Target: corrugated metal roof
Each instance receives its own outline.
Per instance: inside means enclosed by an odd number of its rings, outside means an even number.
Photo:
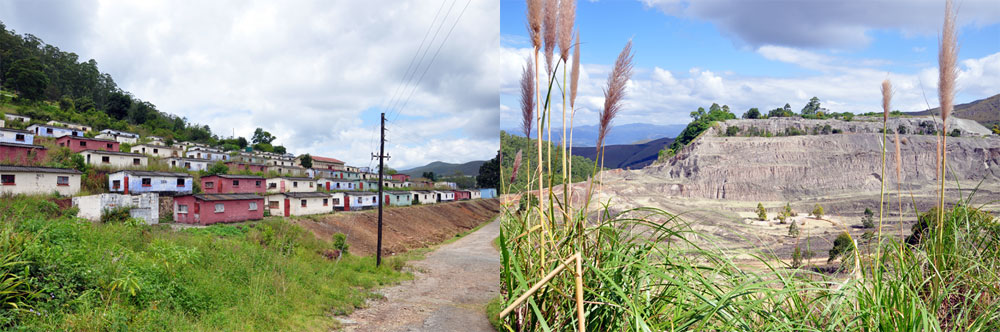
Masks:
[[[89,149],[87,150],[81,151],[81,153],[87,152],[97,154],[121,155],[123,156],[144,157],[144,158],[147,156],[140,154],[136,153],[132,153],[113,151],[95,150]]]
[[[118,171],[111,174],[120,173],[127,173],[132,175],[145,176],[161,176],[182,177],[190,177],[192,176],[186,173],[174,172],[148,171],[134,170],[121,170],[123,171]]]
[[[45,167],[26,166],[4,165],[0,165],[0,172],[24,172],[47,173],[72,174],[81,174],[83,173],[74,169]]]
[[[66,135],[68,136],[63,136],[58,138],[57,140],[69,139],[76,140],[97,141],[111,143],[118,143],[117,141],[108,139],[92,138],[74,136]]]
[[[194,195],[196,199],[208,201],[238,200],[250,200],[263,199],[263,197],[255,194],[198,194]]]
[[[0,142],[0,146],[8,146],[19,147],[28,148],[43,149],[43,150],[47,149],[46,147],[39,145],[26,144],[14,143],[4,142]]]
[[[287,192],[285,193],[280,193],[286,196],[293,198],[311,198],[328,197],[332,197],[330,193],[318,192]]]
[[[366,195],[377,196],[377,193],[371,192],[345,192],[345,194],[350,195],[359,196]]]
[[[333,158],[317,156],[311,156],[312,160],[318,161],[332,163],[344,164],[344,162],[340,160]]]

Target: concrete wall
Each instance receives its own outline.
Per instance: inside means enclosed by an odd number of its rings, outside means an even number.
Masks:
[[[319,179],[316,183],[322,188],[330,191],[343,190],[354,190],[356,189],[353,183],[349,181],[345,181],[337,179]]]
[[[204,161],[196,161],[181,159],[169,158],[162,161],[162,162],[171,167],[177,167],[184,168],[190,171],[196,171],[207,170],[208,166],[208,162]]]
[[[5,185],[0,182],[0,192],[4,193],[33,195],[34,194],[50,194],[57,191],[60,195],[69,196],[75,195],[80,191],[81,175],[77,174],[42,173],[28,172],[0,172],[0,175],[15,175],[15,181],[13,185]],[[68,185],[57,185],[58,177],[68,177]]]
[[[384,193],[384,196],[388,196],[388,205],[393,206],[408,206],[412,204],[412,194],[398,194]]]
[[[83,137],[84,132],[80,130],[48,126],[44,125],[32,125],[27,128],[27,130],[35,134],[35,136],[47,137],[51,137],[55,138],[67,135]]]
[[[97,138],[105,139],[114,140],[120,143],[130,144],[134,144],[138,141],[137,137],[128,136],[124,136],[113,134],[104,133],[94,136]]]
[[[186,152],[185,155],[188,158],[208,159],[212,161],[225,161],[229,160],[229,156],[223,152],[204,150],[191,150]]]
[[[120,143],[97,140],[71,136],[64,136],[56,139],[56,143],[60,146],[68,147],[72,151],[76,153],[86,150],[118,151]]]
[[[183,150],[179,148],[168,147],[164,146],[152,145],[138,145],[132,147],[130,152],[134,153],[138,153],[146,155],[164,158],[175,157],[179,157],[183,155]]]
[[[411,192],[417,199],[420,204],[433,204],[437,203],[437,195],[431,191],[430,193],[424,192]]]
[[[215,176],[208,176],[200,178],[202,191],[205,193],[265,193],[266,184],[264,178],[252,179],[238,178],[240,179],[226,178]],[[211,182],[211,186],[207,185]]]
[[[346,202],[350,210],[358,210],[372,208],[377,206],[377,194],[373,194],[355,195],[346,195],[344,199],[350,202]]]
[[[334,198],[340,197],[293,198],[280,194],[266,196],[266,202],[272,216],[285,216],[285,200],[289,199],[289,214],[292,216],[319,214],[333,212],[338,206],[335,205]],[[301,206],[304,199],[306,202],[306,207]],[[324,198],[328,201],[324,207],[323,202]],[[277,202],[276,206],[271,202]]]
[[[0,145],[0,162],[9,163],[20,165],[33,164],[31,163],[42,161],[46,156],[48,150],[40,146],[38,148],[18,146]]]
[[[19,144],[33,144],[34,140],[34,135],[29,133],[23,133],[19,132],[2,130],[0,127],[0,142],[12,143]],[[22,135],[22,139],[17,141],[17,135]]]
[[[148,165],[148,158],[144,156],[118,155],[119,154],[103,154],[99,151],[87,151],[79,153],[84,157],[85,162],[91,165],[98,166],[105,166],[119,169],[128,168],[143,168]],[[103,157],[108,157],[108,163],[103,162]],[[138,159],[139,163],[135,164],[133,159]]]
[[[191,193],[193,190],[193,179],[190,177],[183,178],[170,176],[136,176],[129,174],[127,175],[128,189],[129,193],[142,193],[146,192],[167,193],[172,193],[176,192],[185,193]],[[126,173],[122,172],[114,173],[108,175],[108,183],[111,192],[124,192]],[[150,179],[150,183],[147,187],[142,185],[142,179]],[[178,187],[177,183],[177,179],[183,179],[183,185]],[[115,181],[119,181],[119,186],[115,188]]]
[[[143,219],[148,224],[156,224],[159,220],[159,198],[157,194],[153,193],[146,193],[138,195],[106,194],[102,194],[87,196],[72,197],[73,206],[79,207],[78,216],[93,221],[99,221],[104,210],[109,210],[120,207],[131,207],[130,215],[135,218]]]
[[[312,192],[316,191],[316,185],[315,181],[295,180],[291,180],[283,178],[272,178],[267,180],[267,187],[266,192],[269,193],[296,192]]]
[[[263,218],[263,212],[265,208],[264,202],[264,198],[248,200],[205,201],[199,200],[193,195],[175,197],[174,202],[174,221],[180,223],[197,224],[206,225],[223,222],[237,222],[249,220],[258,220]],[[221,204],[223,208],[221,212],[216,212],[216,205]],[[185,209],[180,207],[185,205]]]

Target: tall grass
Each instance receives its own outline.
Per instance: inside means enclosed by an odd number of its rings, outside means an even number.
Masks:
[[[847,273],[831,274],[793,267],[766,253],[757,254],[752,269],[744,262],[736,262],[730,252],[712,246],[713,236],[695,230],[679,216],[654,208],[619,209],[593,200],[592,191],[600,181],[594,173],[582,202],[570,200],[564,186],[562,198],[554,194],[556,189],[541,182],[543,176],[553,177],[552,168],[542,175],[540,148],[537,169],[515,167],[513,171],[536,172],[538,192],[524,192],[549,203],[520,209],[506,209],[501,219],[500,249],[502,265],[501,278],[504,309],[497,318],[506,331],[650,331],[681,330],[742,331],[1000,331],[1000,224],[995,217],[972,205],[973,194],[959,199],[947,211],[943,204],[921,215],[906,243],[899,238],[884,236],[881,231],[884,204],[880,204],[880,231],[861,247],[854,243],[846,258]],[[628,75],[611,73],[605,93],[606,103],[599,122],[605,135],[623,98]],[[551,94],[535,105],[545,114],[551,113]],[[562,84],[550,73],[548,88],[568,86],[564,75]],[[883,85],[883,104],[887,110],[892,87]],[[882,182],[885,178],[886,136],[882,140]],[[897,180],[902,158],[896,137]],[[547,123],[539,122],[537,128],[539,145]],[[630,59],[630,43],[618,58]],[[533,27],[531,5],[529,0],[529,28]],[[510,183],[503,184],[504,190],[510,193]],[[625,60],[622,68],[630,68],[630,61]]]

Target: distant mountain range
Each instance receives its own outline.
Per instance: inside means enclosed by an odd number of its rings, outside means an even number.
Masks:
[[[429,164],[422,166],[404,170],[398,170],[398,173],[406,174],[415,177],[420,177],[425,172],[434,172],[435,175],[440,176],[448,176],[459,172],[464,175],[473,176],[478,176],[480,167],[487,161],[471,161],[466,163],[458,164],[436,161]]]
[[[978,122],[989,128],[994,124],[1000,124],[1000,93],[990,97],[963,104],[955,105],[953,113],[958,118],[973,120]],[[910,115],[925,115],[940,114],[940,107],[918,112],[911,112]]]
[[[606,144],[611,145],[634,144],[648,142],[658,139],[668,137],[675,137],[688,125],[659,125],[635,123],[613,126],[606,139]],[[576,126],[573,130],[573,147],[592,147],[596,145],[598,134],[598,126],[594,125],[588,126]],[[561,142],[562,128],[552,128],[553,142]],[[521,130],[517,129],[508,129],[507,132],[511,134],[522,134]]]
[[[606,155],[604,165],[607,168],[635,169],[639,169],[649,165],[657,159],[659,151],[672,144],[674,138],[660,138],[648,142],[637,144],[613,145],[608,145],[605,150]],[[576,155],[592,159],[596,158],[596,147],[574,147],[572,153]]]

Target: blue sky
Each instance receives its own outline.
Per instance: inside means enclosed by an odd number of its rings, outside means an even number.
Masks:
[[[750,107],[773,108],[788,102],[798,110],[811,96],[817,96],[833,111],[871,112],[879,107],[878,85],[886,76],[896,84],[895,108],[907,111],[923,110],[926,104],[936,105],[936,82],[937,44],[943,12],[943,1],[872,1],[869,10],[858,11],[859,1],[757,1],[711,0],[691,3],[685,0],[599,1],[578,1],[576,25],[581,32],[582,51],[581,62],[587,77],[577,102],[579,123],[592,124],[603,99],[601,91],[609,67],[627,40],[632,39],[636,69],[624,111],[617,123],[686,123],[689,111],[713,103],[728,104],[739,114]],[[958,103],[967,102],[1000,93],[1000,4],[988,1],[963,1],[959,6],[960,75]],[[507,57],[501,80],[502,128],[516,128],[518,119],[517,80],[526,55],[531,53],[525,22],[525,1],[501,1],[501,50]]]

